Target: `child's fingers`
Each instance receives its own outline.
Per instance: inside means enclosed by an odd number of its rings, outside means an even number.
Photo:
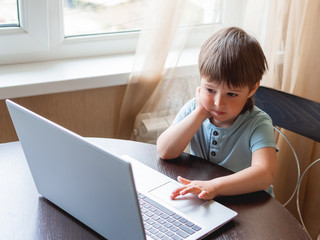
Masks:
[[[201,192],[198,196],[200,199],[204,199],[207,200],[207,198],[208,192],[204,190],[202,191]]]
[[[196,91],[196,95],[198,95],[200,93],[200,89],[202,88],[198,87],[197,87]]]
[[[170,197],[171,199],[175,199],[177,196],[181,195],[181,191],[183,191],[186,187],[187,186],[183,186],[181,187],[180,187],[176,189],[172,192]],[[178,176],[177,180],[184,185],[189,185],[187,184],[191,183],[191,181],[180,176]]]
[[[176,189],[172,192],[170,197],[171,199],[175,199],[177,196],[181,195],[181,190],[182,192],[185,188],[185,186],[181,187],[180,187]]]
[[[199,86],[196,90],[196,96],[195,94],[196,101],[196,105],[199,105],[200,92],[200,88]]]
[[[187,187],[180,192],[181,195],[184,195],[188,193],[193,193],[197,190],[192,186],[188,186],[190,187]]]
[[[183,195],[190,193],[196,195],[200,194],[202,191],[198,186],[192,185],[187,185],[189,186],[185,186],[187,187],[181,191],[180,194]]]
[[[184,178],[180,176],[178,176],[178,181],[183,184],[185,185],[173,191],[170,197],[172,198],[170,199],[175,199],[176,197],[180,195],[184,195],[190,193],[196,195],[201,194],[202,190],[190,180]]]
[[[181,187],[180,187],[176,189],[171,193],[173,194],[180,194],[181,191],[185,189],[185,186]]]
[[[180,176],[178,176],[178,181],[183,184],[186,185],[187,185],[191,183],[191,181]]]
[[[178,196],[180,195],[180,192],[175,192],[175,191],[171,193],[170,198],[173,200]]]

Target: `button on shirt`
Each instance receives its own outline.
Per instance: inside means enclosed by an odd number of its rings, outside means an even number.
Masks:
[[[237,172],[251,166],[252,152],[265,147],[273,147],[277,149],[275,141],[273,127],[271,119],[267,114],[255,106],[252,111],[247,111],[243,114],[239,115],[233,125],[227,128],[220,128],[211,123],[209,119],[206,119],[192,139],[190,143],[190,154],[200,157],[227,168],[235,172]],[[195,108],[195,99],[191,99],[180,110],[172,124],[175,124],[179,122],[192,112]]]

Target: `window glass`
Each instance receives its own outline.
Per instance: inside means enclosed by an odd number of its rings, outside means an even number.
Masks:
[[[146,4],[146,0],[64,0],[64,32],[66,37],[84,35],[121,32],[128,31],[135,31],[141,29],[141,25],[143,21],[143,17]],[[186,10],[185,16],[182,20],[182,26],[187,20],[183,19],[193,13],[192,12],[197,11],[201,13],[197,18],[195,24],[206,24],[211,23],[214,13],[212,1],[204,0],[190,0],[191,3]]]
[[[17,0],[0,0],[0,28],[3,27],[18,27],[19,25],[18,5]]]
[[[64,31],[66,37],[71,36],[94,34],[109,33],[137,30],[140,28],[142,20],[144,4],[144,0],[68,0],[64,0]]]

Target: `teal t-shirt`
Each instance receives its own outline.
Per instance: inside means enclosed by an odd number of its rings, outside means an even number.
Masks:
[[[235,172],[242,170],[251,166],[252,154],[255,151],[261,148],[268,147],[273,147],[278,150],[275,140],[273,125],[270,116],[255,106],[252,110],[239,115],[233,125],[227,128],[220,128],[211,123],[209,119],[205,120],[190,142],[190,154],[203,158],[215,163]],[[174,125],[179,122],[192,112],[196,108],[195,99],[191,99],[182,107],[173,122]]]

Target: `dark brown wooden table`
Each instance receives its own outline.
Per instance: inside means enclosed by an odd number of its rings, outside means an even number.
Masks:
[[[0,239],[18,239],[29,240],[46,239],[50,240],[57,239],[83,239],[87,240],[104,238],[102,237],[72,217],[38,194],[19,142],[0,144]],[[237,217],[210,235],[205,239],[243,239],[247,240],[254,239],[281,239],[298,240],[309,239],[307,234],[296,219],[278,202],[266,193],[264,191],[238,196],[216,198],[217,201],[239,213]],[[118,155],[126,154],[175,179],[179,175],[192,179],[209,179],[232,173],[221,167],[199,158],[185,154],[172,161],[164,161],[159,158],[154,145],[130,141],[112,139],[88,138],[88,140]]]

